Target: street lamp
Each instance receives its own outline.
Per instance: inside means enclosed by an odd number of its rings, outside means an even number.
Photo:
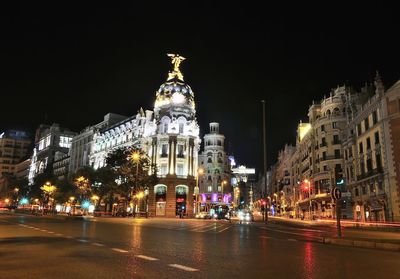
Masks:
[[[228,183],[226,182],[228,181],[224,180],[221,182],[221,199],[223,203],[224,188],[224,185]]]
[[[196,214],[198,214],[200,210],[199,201],[199,176],[203,174],[204,172],[205,171],[201,168],[198,168],[196,178],[196,184],[194,192],[196,197],[195,213]]]
[[[140,159],[140,155],[138,151],[134,151],[131,155],[131,160],[135,162],[136,166],[135,184],[135,189],[138,189],[138,168]],[[133,193],[132,189],[131,188],[131,198]],[[133,214],[135,213],[133,212],[132,212]],[[134,211],[134,208],[133,209]]]
[[[50,196],[57,190],[57,187],[53,185],[48,181],[40,188],[42,190],[46,201],[47,201],[47,205],[48,204],[50,200]],[[44,213],[44,205],[43,203],[42,213]]]
[[[310,182],[307,178],[306,180],[305,178],[304,183],[308,184],[305,187],[306,191],[308,189],[309,206],[309,217],[311,221],[312,219],[312,212],[311,205],[312,207],[311,194],[311,187]]]

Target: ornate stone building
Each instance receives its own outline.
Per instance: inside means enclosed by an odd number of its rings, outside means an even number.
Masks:
[[[227,204],[232,201],[231,176],[231,171],[228,157],[224,147],[225,136],[219,132],[219,123],[212,122],[210,125],[210,132],[204,136],[204,150],[200,156],[199,154],[199,167],[204,171],[199,174],[199,184],[200,202],[205,206],[210,206],[214,204]]]
[[[137,115],[122,121],[110,127],[101,130],[94,135],[92,153],[90,157],[90,163],[95,169],[104,166],[107,155],[111,150],[119,147],[136,145],[141,148],[149,155],[152,163],[157,165],[159,180],[159,184],[153,186],[148,192],[148,210],[154,216],[174,217],[181,211],[188,215],[193,215],[193,196],[195,184],[195,177],[198,167],[198,154],[200,142],[199,133],[199,127],[197,123],[194,96],[192,89],[183,79],[179,66],[184,58],[178,55],[170,55],[175,68],[169,73],[167,81],[161,85],[157,92],[153,111],[148,110],[145,112],[141,109]]]
[[[383,221],[400,219],[399,209],[398,176],[395,169],[399,161],[395,156],[397,147],[395,134],[396,130],[392,124],[398,121],[398,101],[400,97],[399,82],[386,92],[381,79],[377,74],[374,85],[367,85],[359,98],[359,105],[354,105],[348,120],[347,138],[344,145],[346,184],[352,195],[354,204],[353,209],[354,219],[360,221]]]

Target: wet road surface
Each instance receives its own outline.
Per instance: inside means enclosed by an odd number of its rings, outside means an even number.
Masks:
[[[307,278],[311,279],[328,278],[400,278],[400,253],[395,252],[336,246],[319,243],[318,238],[331,232],[318,229],[294,228],[270,224],[266,226],[260,223],[240,224],[223,221],[167,219],[115,219],[97,218],[86,220],[60,220],[31,216],[10,216],[0,215],[0,278],[184,278]]]

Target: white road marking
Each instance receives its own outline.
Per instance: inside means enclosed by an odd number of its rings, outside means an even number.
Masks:
[[[117,248],[111,248],[111,250],[122,253],[128,253],[129,251]]]
[[[40,231],[45,232],[47,232],[47,230],[40,229]]]
[[[90,242],[88,240],[82,239],[77,239],[77,241],[85,243]]]
[[[92,245],[100,247],[106,246],[104,244],[98,243],[92,243]]]
[[[59,233],[57,234],[55,235],[57,236],[62,236],[64,235]]]
[[[269,239],[271,239],[271,237],[265,236],[260,236],[260,238]]]
[[[51,231],[47,231],[47,233],[51,234],[55,234],[55,233]]]
[[[232,226],[229,226],[219,231],[216,232],[219,233],[220,233],[230,228]]]
[[[286,239],[289,241],[298,241],[295,239]]]
[[[147,260],[152,261],[154,261],[159,260],[159,259],[143,255],[138,255],[134,256],[136,257]]]
[[[71,236],[64,236],[69,239],[73,239],[73,237]]]
[[[34,228],[34,230],[41,230],[38,228]]]
[[[201,232],[204,232],[205,230],[214,229],[216,225],[214,223],[210,225],[206,225],[198,228],[196,228],[189,231]]]
[[[193,268],[177,264],[169,264],[169,266],[183,270],[192,272],[196,271],[200,271],[197,269]]]

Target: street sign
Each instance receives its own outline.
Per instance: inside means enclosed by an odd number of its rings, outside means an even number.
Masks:
[[[331,190],[331,195],[332,199],[337,200],[341,199],[341,192],[339,188],[336,187]]]

